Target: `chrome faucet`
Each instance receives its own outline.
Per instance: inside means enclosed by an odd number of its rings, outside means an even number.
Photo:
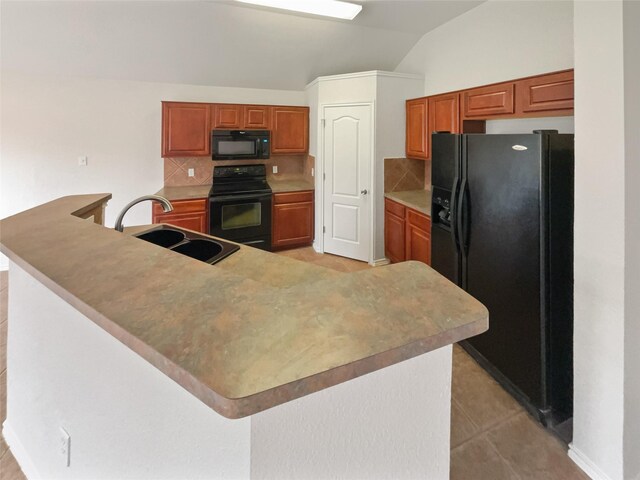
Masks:
[[[158,201],[162,206],[163,210],[165,213],[173,211],[173,207],[169,200],[163,197],[156,195],[145,195],[134,200],[127,204],[122,210],[118,216],[115,223],[114,229],[122,233],[124,227],[123,226],[122,221],[126,213],[130,208],[139,203],[146,200]]]

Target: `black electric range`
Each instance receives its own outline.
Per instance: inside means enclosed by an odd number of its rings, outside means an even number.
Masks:
[[[272,191],[266,180],[266,165],[235,165],[233,166],[218,166],[214,167],[212,187],[209,196],[210,208],[209,231],[211,235],[270,251],[271,247],[271,221]]]

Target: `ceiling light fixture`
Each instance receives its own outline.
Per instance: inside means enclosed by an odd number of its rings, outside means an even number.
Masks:
[[[343,19],[353,20],[362,9],[362,5],[336,0],[236,0],[244,3],[276,8],[316,15],[326,16]]]

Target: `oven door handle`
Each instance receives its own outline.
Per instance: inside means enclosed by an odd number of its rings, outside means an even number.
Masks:
[[[215,203],[230,201],[230,200],[234,201],[253,200],[259,201],[263,199],[271,198],[272,194],[270,193],[265,193],[263,194],[253,194],[233,195],[215,196],[209,197],[211,202],[217,202]]]

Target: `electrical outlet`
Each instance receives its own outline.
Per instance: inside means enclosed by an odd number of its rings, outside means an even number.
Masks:
[[[60,455],[64,462],[65,466],[70,467],[70,436],[68,432],[64,428],[60,427],[59,430],[59,451]]]
[[[195,169],[193,168],[189,168],[188,171],[188,176],[190,177],[194,177],[195,175]]]
[[[315,176],[314,173],[314,168],[312,168],[311,171],[311,176],[314,177]]]
[[[278,167],[277,165],[273,165],[272,168],[272,172],[273,174],[277,174],[278,172]]]
[[[79,156],[78,159],[78,165],[81,166],[87,166],[88,162],[88,160],[87,156]]]

